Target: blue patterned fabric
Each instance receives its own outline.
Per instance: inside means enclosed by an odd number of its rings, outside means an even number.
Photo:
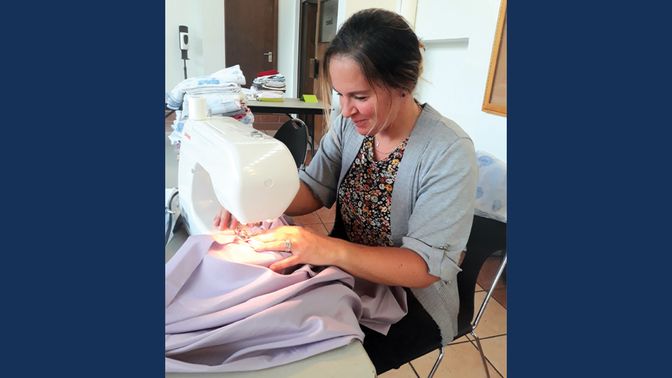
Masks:
[[[208,76],[188,78],[179,83],[169,92],[165,92],[165,98],[166,106],[170,109],[176,110],[182,106],[185,94],[188,92],[192,95],[217,94],[234,94],[238,95],[240,92],[240,86],[245,84],[245,78],[239,66],[239,64],[216,72]]]
[[[506,164],[489,153],[482,151],[476,151],[477,161],[479,172],[478,181],[476,191],[475,214],[481,216],[506,223],[507,221],[507,187]]]

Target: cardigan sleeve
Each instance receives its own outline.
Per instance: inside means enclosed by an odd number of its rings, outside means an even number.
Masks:
[[[419,254],[427,264],[429,274],[439,277],[444,281],[452,282],[460,270],[458,265],[460,253],[465,249],[473,220],[475,193],[477,178],[477,167],[473,142],[467,138],[459,138],[440,154],[425,154],[434,156],[421,164],[418,194],[409,219],[407,234],[402,237],[402,247],[410,249]]]
[[[300,180],[306,184],[312,192],[322,203],[326,207],[331,207],[336,199],[336,192],[341,169],[342,159],[342,146],[344,121],[340,114],[333,118],[329,130],[321,139],[319,149],[307,167],[305,167],[299,173]]]

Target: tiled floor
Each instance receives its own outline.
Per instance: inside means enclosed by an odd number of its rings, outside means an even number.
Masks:
[[[491,300],[476,330],[476,334],[481,338],[481,344],[488,363],[488,367],[491,377],[506,377],[506,349],[507,334],[506,287],[505,280],[500,280],[493,295],[494,300]],[[486,376],[480,355],[471,336],[465,336],[455,341],[444,349],[445,355],[434,377],[441,377],[478,378]],[[293,217],[294,222],[317,233],[327,235],[333,227],[335,214],[335,206],[330,209],[324,208],[304,216]],[[488,288],[492,282],[501,257],[492,257],[484,266],[478,279],[476,298],[477,307],[485,296],[484,288]],[[438,354],[437,350],[413,361],[413,365],[421,376],[427,376]],[[389,371],[381,375],[381,378],[391,378],[416,377],[409,365],[404,365],[400,369]],[[166,133],[171,131],[172,116],[166,120]],[[310,151],[307,158],[306,165],[310,160]]]

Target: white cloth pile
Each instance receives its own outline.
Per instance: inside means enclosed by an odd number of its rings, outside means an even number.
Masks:
[[[183,103],[186,103],[185,94],[190,93],[194,95],[197,93],[207,94],[220,93],[227,94],[240,93],[240,86],[245,84],[246,80],[239,66],[235,65],[221,70],[207,76],[190,78],[184,80],[175,86],[171,91],[166,93],[166,106],[171,109],[178,110]]]
[[[259,76],[253,80],[252,86],[259,90],[265,90],[284,91],[286,88],[285,80],[285,76],[279,73],[278,74]]]
[[[250,89],[251,94],[255,100],[264,99],[279,99],[283,98],[286,89],[285,76],[279,73],[274,74],[259,76],[254,79]]]
[[[180,144],[184,123],[189,116],[188,101],[190,97],[198,96],[205,98],[210,115],[228,116],[248,125],[252,125],[254,118],[253,114],[245,104],[245,97],[240,86],[247,82],[238,64],[221,70],[207,76],[184,79],[169,92],[165,92],[166,108],[175,110],[176,117],[172,125],[174,131],[168,136],[172,144]]]

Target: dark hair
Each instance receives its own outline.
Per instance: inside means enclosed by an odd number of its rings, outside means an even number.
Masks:
[[[360,67],[364,75],[372,86],[377,85],[390,89],[400,89],[404,91],[412,92],[415,88],[422,70],[421,43],[406,20],[399,14],[382,9],[371,8],[363,10],[354,14],[343,24],[327,49],[322,64],[322,92],[325,104],[330,101],[331,85],[331,79],[329,75],[329,66],[331,58],[335,56],[345,56],[355,61]]]

